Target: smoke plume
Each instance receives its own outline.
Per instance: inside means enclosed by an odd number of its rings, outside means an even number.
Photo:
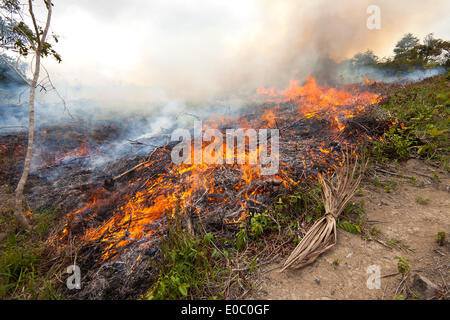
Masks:
[[[448,37],[449,23],[445,21],[450,11],[450,3],[445,0],[435,1],[431,4],[418,0],[353,0],[339,1],[319,0],[204,1],[160,0],[148,2],[136,1],[101,1],[69,0],[55,3],[55,17],[53,29],[62,36],[59,47],[64,60],[62,64],[50,63],[53,73],[70,98],[87,98],[118,107],[141,108],[148,102],[169,99],[180,99],[197,102],[222,96],[250,91],[262,85],[271,86],[285,86],[292,77],[301,78],[314,71],[325,56],[338,61],[370,48],[379,56],[390,55],[393,47],[403,34],[411,32],[421,37],[434,31],[437,37]],[[369,30],[365,24],[369,15],[366,11],[369,5],[378,5],[381,10],[381,30]]]

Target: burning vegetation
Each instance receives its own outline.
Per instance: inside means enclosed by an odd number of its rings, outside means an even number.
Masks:
[[[159,89],[170,96],[203,99],[204,96],[223,94],[231,99],[238,98],[241,108],[237,113],[218,112],[222,116],[212,117],[210,110],[199,110],[202,115],[188,114],[198,121],[194,121],[193,140],[175,141],[173,132],[183,121],[169,119],[176,111],[157,110],[156,105],[150,117],[126,113],[127,120],[91,120],[82,101],[82,115],[74,119],[40,59],[52,57],[59,63],[62,57],[53,48],[59,37],[50,30],[53,4],[50,0],[43,0],[40,11],[46,12],[45,25],[40,25],[45,20],[35,19],[32,0],[23,6],[19,0],[2,1],[0,9],[5,19],[0,18],[3,55],[0,55],[1,130],[6,129],[8,134],[0,134],[0,198],[6,195],[4,212],[0,212],[0,298],[21,291],[25,296],[23,282],[33,280],[38,260],[40,267],[60,281],[68,265],[82,268],[82,290],[60,290],[71,299],[158,298],[188,296],[189,281],[180,280],[199,260],[205,268],[194,272],[200,278],[222,273],[213,268],[225,260],[231,271],[237,270],[238,274],[230,276],[221,292],[229,294],[232,280],[245,278],[240,271],[254,268],[254,265],[232,269],[226,246],[238,252],[248,241],[247,229],[254,238],[267,231],[279,231],[276,245],[274,240],[261,251],[281,252],[281,257],[286,257],[285,245],[298,245],[284,266],[303,266],[336,243],[336,227],[339,227],[339,217],[358,188],[364,169],[355,177],[357,165],[351,172],[349,163],[366,151],[378,161],[405,160],[412,154],[443,162],[448,170],[448,78],[441,77],[436,88],[405,94],[403,84],[444,74],[449,67],[450,43],[429,34],[422,43],[412,34],[405,35],[395,46],[393,58],[380,59],[370,50],[337,63],[329,58],[352,49],[345,29],[356,32],[349,18],[338,28],[327,29],[328,12],[300,19],[290,14],[289,6],[266,9],[269,18],[258,23],[261,32],[244,32],[252,37],[251,41],[227,36],[227,41],[235,48],[226,54],[214,54],[212,60],[194,51],[172,50],[182,43],[178,34],[167,37],[160,44],[169,43],[176,38],[176,46],[164,53],[164,60],[152,48],[151,60],[144,49],[151,42],[142,37],[143,44],[139,50],[125,50],[134,53],[139,51],[140,59],[109,59],[98,61],[116,64],[133,62],[117,74],[112,67],[107,73],[115,76],[124,91],[115,90],[117,85],[102,83],[101,90],[90,88],[87,91],[77,84],[77,94],[82,97],[94,95],[88,92],[109,92],[102,95],[107,104],[121,95],[144,103],[161,99]],[[278,206],[284,210],[283,197],[292,197],[298,202],[310,203],[307,195],[303,198],[297,195],[319,181],[323,185],[314,190],[325,195],[311,211],[317,214],[317,223],[312,228],[304,216],[308,208],[296,211],[294,220],[284,219],[295,226],[295,236],[281,234],[279,221],[274,219],[269,213]],[[138,75],[153,89],[142,93],[140,87],[135,91],[122,83],[133,83],[136,88],[139,80],[130,81],[125,74],[135,69],[134,60],[157,61],[166,68],[161,73],[156,69],[149,75]],[[71,119],[66,122],[56,113],[44,111],[36,94],[53,93]],[[286,76],[305,80],[291,80],[285,89],[261,87],[246,97],[242,93],[260,84],[261,78],[285,84]],[[286,29],[272,39],[272,21],[283,21]],[[33,55],[32,80],[20,60]],[[20,99],[22,89],[29,89],[27,113]],[[171,281],[175,294],[166,294],[165,280]],[[16,186],[15,205],[10,204],[11,186]],[[170,274],[180,255],[183,267]],[[182,153],[186,161],[174,162],[174,155]],[[215,52],[214,46],[204,50],[204,42],[200,45],[201,52]],[[221,33],[207,32],[222,42]],[[212,239],[222,236],[220,249]],[[201,71],[201,77],[191,77],[190,73]],[[126,121],[140,128],[125,128]],[[172,70],[176,76],[173,81],[167,81]],[[174,243],[175,252],[164,251]],[[194,126],[201,121],[207,130]],[[89,55],[101,52],[92,47]],[[357,36],[371,43],[371,37]],[[221,107],[228,107],[223,101],[216,102]],[[334,45],[329,40],[339,34]],[[254,53],[245,55],[246,46]],[[309,27],[298,27],[299,20]],[[336,180],[325,178],[335,173]],[[159,270],[169,270],[170,277]],[[23,15],[26,5],[30,14]],[[102,114],[97,108],[91,114]],[[217,297],[213,291],[205,295]],[[244,138],[235,136],[238,130]],[[182,38],[191,39],[187,32]]]
[[[364,140],[378,138],[384,128],[355,128],[354,118],[358,121],[380,101],[380,96],[357,87],[339,89],[320,87],[313,78],[308,78],[304,87],[292,80],[288,89],[278,92],[274,89],[258,89],[258,93],[267,96],[267,103],[257,107],[260,112],[238,118],[233,124],[228,121],[216,123],[217,128],[223,130],[237,125],[246,128],[278,128],[281,133],[281,166],[278,174],[271,176],[262,176],[255,165],[247,164],[220,165],[208,164],[205,160],[200,164],[171,164],[170,156],[171,145],[158,146],[145,160],[145,164],[132,173],[108,182],[94,191],[85,205],[69,213],[63,231],[50,240],[58,248],[74,237],[89,243],[98,241],[102,247],[101,260],[113,259],[131,247],[145,249],[156,232],[164,228],[164,218],[168,215],[184,214],[188,217],[212,221],[216,224],[237,224],[249,214],[264,208],[273,196],[307,179],[314,179],[319,173],[333,170],[342,164],[342,150],[352,150]],[[70,154],[65,154],[64,158],[86,154],[85,144]],[[98,214],[107,215],[99,219]],[[203,149],[208,147],[204,142]],[[104,213],[106,206],[109,212]],[[224,154],[227,148],[225,143]]]
[[[175,145],[166,134],[154,138],[155,145],[147,154],[122,158],[93,167],[94,160],[104,152],[106,138],[98,139],[99,128],[76,135],[75,142],[68,140],[72,151],[56,151],[39,156],[31,177],[29,202],[35,207],[56,206],[65,211],[61,226],[47,241],[53,254],[63,255],[76,243],[78,248],[78,262],[84,270],[91,270],[85,277],[91,280],[89,287],[76,294],[78,298],[94,297],[98,292],[99,281],[112,282],[110,266],[121,283],[129,275],[130,287],[136,286],[138,282],[149,285],[149,279],[142,280],[150,266],[147,258],[157,256],[160,236],[165,234],[168,218],[179,217],[186,221],[188,229],[223,230],[233,232],[246,217],[266,209],[275,198],[309,181],[314,180],[322,173],[332,172],[341,166],[346,152],[355,154],[366,142],[379,139],[390,123],[372,116],[382,98],[367,87],[356,85],[339,88],[321,86],[310,76],[303,86],[292,80],[286,90],[259,88],[256,93],[263,102],[254,105],[240,116],[217,119],[205,119],[203,123],[227,135],[226,130],[232,128],[263,128],[279,130],[279,171],[273,175],[262,175],[257,164],[249,164],[249,149],[245,148],[245,163],[209,164],[207,153],[211,154],[208,143],[202,142],[203,160],[197,164],[174,164],[171,160],[171,152]],[[49,139],[61,132],[55,127],[39,132],[42,139]],[[223,144],[223,158],[229,157],[230,145]],[[112,141],[117,135],[113,130],[108,133]]]
[[[380,108],[383,98],[402,89],[402,85],[390,85],[367,79],[363,85],[355,84],[342,87],[322,85],[313,77],[308,77],[303,84],[293,79],[286,89],[257,88],[255,101],[238,116],[202,119],[205,127],[218,130],[223,137],[222,156],[224,165],[211,162],[217,155],[212,142],[203,141],[201,145],[201,162],[175,164],[170,156],[176,145],[167,134],[153,136],[144,142],[123,140],[127,133],[121,125],[113,122],[100,125],[77,122],[67,125],[54,125],[39,129],[32,173],[26,191],[29,208],[59,208],[59,225],[46,241],[48,247],[47,254],[62,261],[73,262],[75,251],[78,265],[86,272],[82,281],[88,285],[80,291],[66,293],[74,298],[136,297],[137,293],[148,289],[155,279],[149,275],[156,272],[153,262],[160,256],[161,239],[167,235],[167,227],[173,218],[182,219],[185,228],[191,233],[206,232],[236,234],[242,223],[268,209],[279,197],[290,193],[324,174],[333,172],[342,166],[346,155],[357,155],[367,143],[377,142],[375,149],[396,146],[393,136],[386,134],[388,128],[405,131],[411,130],[407,118],[393,118],[384,116]],[[253,155],[246,144],[243,155],[232,145],[228,145],[228,129],[249,129],[253,128],[279,130],[279,170],[273,175],[261,174],[260,163],[249,163]],[[20,176],[21,162],[25,154],[25,134],[0,136],[0,156],[4,164],[1,177],[13,186]],[[109,159],[111,148],[118,140],[130,146],[129,150]],[[265,145],[257,144],[256,157],[263,150],[273,154],[272,144]],[[444,136],[440,127],[430,137],[433,141]],[[382,103],[401,103],[395,95]],[[34,219],[38,216],[28,210],[29,219]],[[416,151],[426,152],[422,145]],[[193,152],[191,161],[197,156]]]
[[[71,127],[50,127],[39,132],[38,150],[47,150],[36,155],[27,193],[30,208],[59,207],[61,225],[47,240],[49,254],[63,260],[76,247],[78,265],[88,271],[83,278],[88,285],[72,297],[79,298],[136,297],[137,292],[143,292],[152,284],[153,278],[149,276],[160,253],[161,237],[165,235],[169,221],[175,217],[184,221],[184,227],[191,232],[221,232],[235,234],[244,220],[265,211],[278,198],[318,178],[321,174],[330,173],[341,167],[346,154],[356,155],[366,143],[378,141],[380,145],[391,138],[384,133],[391,125],[407,131],[407,119],[390,119],[380,115],[380,103],[384,94],[398,87],[375,82],[369,84],[334,88],[320,85],[310,76],[302,86],[293,80],[285,90],[259,88],[256,95],[264,101],[251,106],[240,116],[204,120],[206,126],[218,129],[225,137],[229,128],[263,128],[279,130],[279,171],[273,175],[262,175],[257,164],[249,164],[250,154],[246,146],[245,163],[212,164],[208,161],[209,143],[202,142],[202,163],[176,164],[171,161],[171,152],[175,146],[166,134],[150,138],[153,144],[144,154],[124,154],[115,160],[97,163],[96,159],[103,156],[109,143],[122,137],[121,129],[111,124],[93,129],[75,124]],[[1,136],[0,158],[5,159],[18,159],[24,156],[24,136]],[[19,168],[16,161],[3,175],[13,184],[18,178]],[[224,159],[228,158],[230,146],[225,143],[222,150]],[[51,147],[39,149],[40,144]],[[130,140],[129,145],[139,144]],[[125,289],[118,294],[118,287]]]

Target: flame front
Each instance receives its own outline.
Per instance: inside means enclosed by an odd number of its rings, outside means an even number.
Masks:
[[[231,223],[239,223],[251,212],[249,204],[257,202],[256,195],[266,192],[263,188],[253,187],[255,181],[278,183],[286,189],[294,185],[301,179],[295,179],[289,176],[290,165],[282,162],[278,175],[269,177],[260,175],[258,165],[242,164],[223,165],[209,164],[208,155],[204,153],[202,164],[167,164],[167,170],[143,182],[141,177],[129,182],[141,185],[141,188],[127,199],[122,199],[122,205],[117,207],[106,221],[99,225],[90,227],[81,237],[85,242],[100,241],[105,244],[102,259],[114,258],[131,243],[150,238],[157,231],[164,227],[162,222],[164,217],[187,212],[201,216],[209,213],[210,208],[218,209],[233,205],[239,208],[235,216],[224,222]],[[338,133],[343,131],[347,125],[344,120],[354,117],[365,110],[368,105],[372,105],[380,101],[381,96],[368,92],[360,92],[356,89],[346,88],[341,90],[319,86],[314,78],[308,76],[305,85],[301,86],[293,79],[285,90],[258,88],[257,94],[262,95],[268,103],[275,106],[264,111],[259,119],[250,123],[247,119],[242,117],[234,119],[230,117],[216,120],[205,121],[208,125],[220,128],[226,123],[234,122],[243,127],[276,128],[278,120],[291,121],[298,119],[327,119],[330,129]],[[100,211],[107,199],[100,200],[93,198],[84,207],[67,215],[67,223],[63,230],[57,237],[58,243],[68,241],[72,222],[76,216],[93,217]],[[311,149],[307,155],[299,155],[303,168],[307,167],[306,156],[312,161],[327,165],[327,159],[333,159],[339,165],[343,163],[332,147],[323,143],[314,153]],[[231,167],[238,177],[233,187],[237,196],[224,194],[224,186],[215,177],[221,166]],[[293,119],[285,119],[279,105],[290,102],[297,106]],[[226,160],[228,147],[224,141],[223,153]],[[198,206],[199,201],[206,201],[208,206]],[[155,164],[155,162],[148,163],[142,170]],[[250,157],[247,152],[237,157]],[[84,154],[87,149],[80,148],[79,153]],[[328,165],[328,170],[333,170],[332,166]],[[314,174],[305,178],[315,178]],[[202,150],[208,145],[204,144]]]
[[[382,99],[379,95],[369,92],[351,92],[349,88],[340,90],[333,88],[328,88],[319,86],[314,77],[307,77],[305,85],[300,86],[298,80],[291,80],[288,88],[279,92],[275,88],[267,89],[262,87],[257,90],[257,93],[269,96],[268,101],[277,102],[281,102],[294,101],[298,106],[299,116],[307,118],[318,118],[322,117],[326,114],[331,117],[333,127],[341,131],[346,127],[342,122],[343,119],[351,118],[363,111],[366,106],[377,103]]]

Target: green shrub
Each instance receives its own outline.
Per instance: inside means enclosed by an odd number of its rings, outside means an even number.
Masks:
[[[383,162],[391,160],[403,161],[413,157],[420,157],[435,160],[443,164],[448,171],[449,152],[450,102],[450,95],[448,75],[444,75],[420,82],[393,88],[385,93],[386,97],[384,107],[387,112],[391,115],[394,123],[388,132],[383,135],[382,140],[375,143],[372,150],[372,154],[377,161]]]
[[[398,272],[404,276],[407,274],[410,269],[409,262],[410,262],[409,259],[406,258],[402,256],[403,257],[398,257],[398,256],[394,258],[399,261],[397,263]]]
[[[142,298],[152,300],[181,299],[194,298],[219,298],[223,295],[222,277],[227,267],[228,252],[224,251],[219,251],[213,246],[214,236],[209,233],[201,237],[191,235],[183,230],[180,222],[173,221],[169,224],[167,237],[163,240],[162,247],[162,259],[160,269],[160,273],[155,283],[152,287]]]
[[[268,232],[274,231],[278,229],[277,225],[275,223],[266,212],[262,212],[264,213],[254,213],[250,220],[250,227],[251,235],[255,238],[257,238],[263,234],[263,233]]]

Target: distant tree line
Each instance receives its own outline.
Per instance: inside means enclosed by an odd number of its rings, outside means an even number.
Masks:
[[[380,59],[373,51],[369,49],[365,52],[356,54],[350,61],[353,67],[359,67],[368,66],[392,71],[393,72],[411,72],[417,70],[422,70],[434,68],[438,66],[445,67],[448,71],[450,68],[450,42],[442,39],[437,39],[431,34],[427,35],[422,42],[412,34],[408,33],[401,38],[397,43],[394,49],[394,56]]]

